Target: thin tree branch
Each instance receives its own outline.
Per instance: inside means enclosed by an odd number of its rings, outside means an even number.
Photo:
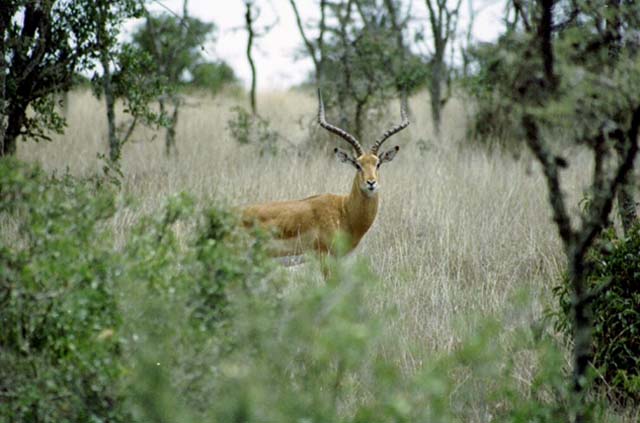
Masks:
[[[584,253],[606,222],[611,211],[617,188],[623,183],[627,176],[633,168],[634,163],[638,150],[638,133],[640,125],[640,105],[633,111],[630,127],[626,134],[626,147],[622,156],[622,160],[608,184],[602,183],[601,191],[593,193],[595,194],[593,211],[584,223],[583,228],[580,232],[582,235],[578,240],[577,246],[580,252]]]
[[[523,9],[523,6],[521,0],[513,0],[512,2],[514,6],[515,10],[516,18],[516,23],[518,15],[522,20],[526,32],[531,32],[531,26],[530,24],[527,16]]]
[[[314,65],[318,70],[319,66],[319,60],[317,56],[316,49],[306,35],[301,18],[300,14],[296,5],[295,0],[290,0],[291,5],[296,19],[296,23],[299,31],[309,55],[310,55],[314,63]]]
[[[527,144],[542,165],[543,172],[547,182],[549,193],[549,199],[552,209],[553,215],[553,219],[558,228],[559,234],[565,245],[570,244],[573,240],[575,236],[566,207],[563,194],[561,190],[560,181],[559,169],[554,156],[540,138],[538,127],[533,117],[526,112],[522,119],[522,125],[525,130]]]

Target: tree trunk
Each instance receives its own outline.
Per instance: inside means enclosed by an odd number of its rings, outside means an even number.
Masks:
[[[322,87],[323,77],[323,68],[325,60],[324,49],[324,35],[326,28],[326,12],[327,0],[320,0],[320,9],[319,34],[317,40],[317,48],[313,45],[306,35],[301,17],[298,9],[295,0],[289,0],[296,19],[297,26],[302,38],[308,54],[311,58],[314,64],[316,84],[318,87]]]
[[[320,0],[320,12],[319,33],[317,41],[318,58],[317,62],[316,71],[316,82],[319,87],[324,81],[325,52],[324,41],[324,36],[326,29],[326,12],[327,0]]]
[[[469,67],[471,58],[469,56],[469,50],[471,47],[473,40],[473,31],[475,20],[475,12],[473,6],[473,0],[468,0],[468,4],[467,2],[469,21],[467,27],[464,47],[461,49],[462,61],[462,74],[464,79],[468,78],[469,74]]]
[[[625,178],[619,188],[617,200],[618,210],[623,228],[624,234],[627,235],[637,221],[636,203],[634,193],[634,186],[632,182],[633,172],[632,170]],[[621,160],[624,158],[624,144],[619,139],[616,145],[616,151]]]
[[[447,67],[445,61],[446,48],[451,38],[455,36],[458,21],[457,20],[458,13],[462,0],[458,0],[453,8],[449,10],[447,2],[439,0],[434,2],[431,0],[424,0],[429,13],[429,18],[434,45],[434,54],[431,63],[430,91],[431,97],[431,112],[434,130],[436,137],[440,136],[441,113],[442,107],[449,97],[442,99],[442,84],[449,80]]]
[[[0,153],[3,157],[5,154],[5,143],[7,127],[7,119],[6,84],[6,75],[8,68],[6,58],[6,47],[4,34],[6,29],[6,23],[3,15],[0,19]]]
[[[362,139],[363,120],[364,116],[364,111],[366,102],[358,101],[356,102],[355,125],[355,132],[354,134],[357,139]]]
[[[17,148],[16,142],[16,138],[12,137],[7,134],[5,134],[3,141],[2,149],[1,154],[2,157],[10,156],[14,156],[16,153]]]
[[[342,128],[347,128],[351,127],[348,116],[350,116],[349,109],[348,97],[355,98],[353,85],[351,63],[348,55],[349,47],[349,42],[347,30],[347,26],[351,19],[353,1],[349,0],[345,6],[344,14],[338,11],[337,16],[339,27],[336,33],[339,38],[343,50],[339,57],[339,59],[344,77],[344,87],[337,86],[338,90],[337,94],[340,113],[340,124]]]
[[[109,5],[107,3],[101,2],[97,5],[98,9],[98,16],[100,20],[97,34],[100,51],[100,63],[103,69],[102,86],[105,102],[107,116],[109,155],[111,161],[116,162],[119,160],[121,151],[119,142],[116,131],[115,112],[115,101],[112,86],[110,67],[108,38],[106,24]]]
[[[57,102],[60,107],[60,110],[65,120],[69,117],[69,91],[67,90],[68,91],[59,92],[55,94]]]
[[[253,115],[257,115],[256,96],[256,67],[252,55],[252,51],[254,34],[252,10],[252,2],[250,1],[245,2],[246,8],[245,19],[248,36],[246,55],[250,66],[252,78],[251,80],[250,99],[251,110]]]
[[[12,70],[6,60],[10,45],[7,45],[4,36],[8,26],[11,24],[9,20],[14,11],[7,10],[8,14],[2,14],[0,18],[0,122],[0,157],[11,156],[15,155],[17,150],[17,139],[20,134],[22,127],[26,117],[26,111],[28,103],[22,104],[20,101],[26,99],[28,92],[24,93],[24,86],[20,86],[13,88],[18,90],[18,94],[13,96],[14,101],[10,103],[7,99],[7,78],[8,72]]]
[[[634,186],[627,180],[622,185],[618,193],[618,207],[625,236],[628,235],[630,230],[631,230],[637,221],[636,203],[634,196]]]
[[[178,154],[176,143],[176,129],[178,120],[179,112],[179,99],[173,99],[173,105],[174,109],[170,119],[170,126],[166,129],[165,146],[165,153],[168,158],[173,151],[174,155]]]
[[[26,106],[17,105],[8,106],[8,112],[7,125],[4,134],[4,138],[1,152],[2,156],[14,156],[17,151],[17,139],[20,134],[20,131],[26,117]]]
[[[406,58],[406,51],[403,33],[403,26],[398,16],[397,7],[393,0],[385,0],[384,2],[396,39],[396,46],[400,59],[394,64],[393,60],[389,61],[389,66],[395,67],[394,72],[395,75],[401,74],[403,73],[398,71],[398,67],[405,67],[407,61]],[[408,85],[405,77],[398,78],[396,75],[395,81],[394,81],[396,90],[400,93],[406,91]]]
[[[118,162],[121,153],[120,146],[116,131],[115,112],[115,100],[112,89],[111,80],[108,58],[106,62],[101,57],[101,63],[104,69],[103,80],[103,88],[106,108],[107,116],[108,135],[109,147],[109,157],[112,162]]]
[[[584,266],[584,253],[580,253],[578,246],[574,244],[568,247],[567,255],[569,259],[569,276],[573,290],[574,338],[572,383],[573,387],[576,413],[575,418],[575,423],[583,423],[587,421],[585,401],[585,389],[587,385],[587,371],[591,357],[592,319],[588,299],[588,291],[585,285]]]
[[[432,68],[429,92],[430,90],[431,114],[433,122],[433,128],[435,134],[438,138],[440,134],[441,118],[441,108],[442,104],[441,102],[442,90],[443,70],[444,66],[443,61],[443,52],[438,52],[434,57],[432,64]]]

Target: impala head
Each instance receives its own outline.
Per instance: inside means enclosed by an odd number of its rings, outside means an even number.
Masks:
[[[339,136],[350,144],[353,148],[354,153],[351,154],[338,148],[333,149],[339,161],[350,164],[357,169],[358,172],[356,176],[359,186],[363,193],[368,196],[373,196],[377,191],[379,187],[378,170],[383,163],[392,161],[399,149],[399,145],[383,152],[379,152],[381,145],[390,137],[408,126],[409,123],[406,112],[407,106],[407,100],[404,96],[401,105],[401,112],[402,122],[388,130],[374,143],[369,152],[365,152],[359,142],[355,137],[343,130],[326,122],[325,117],[323,100],[318,89],[319,107],[318,122],[322,127]]]

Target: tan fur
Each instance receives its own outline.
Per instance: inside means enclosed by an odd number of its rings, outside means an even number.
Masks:
[[[338,234],[347,235],[347,253],[355,248],[374,222],[378,208],[378,181],[377,168],[380,160],[373,153],[366,153],[356,159],[361,169],[357,171],[352,184],[351,192],[347,195],[321,194],[298,200],[264,203],[247,206],[242,211],[242,223],[249,228],[255,224],[272,231],[276,240],[273,245],[271,252],[274,256],[287,256],[298,255],[311,251],[323,254],[336,254],[335,243]],[[368,190],[369,185],[366,181],[375,182],[375,191]]]

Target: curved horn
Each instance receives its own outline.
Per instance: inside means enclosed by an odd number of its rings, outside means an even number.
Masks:
[[[401,114],[402,122],[398,125],[393,127],[385,132],[382,137],[378,139],[372,147],[371,150],[372,153],[377,155],[378,150],[383,143],[390,137],[400,131],[407,127],[410,123],[407,116],[407,108],[408,108],[406,95],[402,97],[401,106]]]
[[[326,122],[325,116],[324,106],[320,90],[318,88],[319,109],[318,116],[318,122],[322,127],[331,132],[339,136],[349,143],[355,150],[358,157],[364,153],[361,145],[354,136],[341,129]]]

